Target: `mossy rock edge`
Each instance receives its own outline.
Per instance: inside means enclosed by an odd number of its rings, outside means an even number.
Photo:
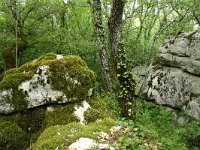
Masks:
[[[12,113],[18,111],[23,111],[32,108],[47,104],[59,104],[64,103],[81,101],[86,99],[94,94],[93,90],[94,91],[96,75],[93,71],[89,69],[87,65],[80,57],[71,55],[67,56],[58,55],[54,54],[48,54],[37,59],[25,64],[18,68],[11,69],[6,71],[0,84],[0,114],[7,114]]]
[[[109,118],[105,118],[107,119],[100,120],[96,122],[88,124],[89,125],[82,125],[79,123],[75,123],[75,122],[67,124],[68,125],[59,125],[48,128],[41,134],[36,143],[34,143],[30,149],[33,150],[55,149],[57,148],[58,149],[62,150],[67,149],[67,148],[70,144],[74,142],[78,139],[82,137],[94,139],[96,139],[97,134],[102,131],[106,132],[108,133],[110,128],[116,124],[116,123],[113,119]]]
[[[80,123],[84,124],[88,124],[93,123],[106,118],[113,118],[113,115],[109,109],[108,109],[106,104],[101,98],[97,97],[93,97],[89,99],[87,99],[87,100],[74,103],[61,104],[57,104],[45,105],[25,111],[7,115],[0,115],[0,122],[9,122],[11,121],[18,125],[27,135],[27,139],[26,140],[32,142],[30,143],[34,143],[45,129],[50,127],[53,126],[62,125],[66,125],[73,122]],[[84,109],[84,103],[86,103],[89,107],[83,111],[83,112],[82,116],[84,120],[81,120],[75,113],[75,112],[78,108],[79,110]]]

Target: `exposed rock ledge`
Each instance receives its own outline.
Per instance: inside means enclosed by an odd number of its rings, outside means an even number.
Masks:
[[[177,36],[166,39],[164,44],[160,47],[160,53],[156,57],[153,62],[148,68],[145,77],[144,81],[139,82],[143,85],[140,85],[139,93],[147,98],[147,99],[152,100],[159,104],[168,106],[179,109],[185,112],[190,116],[200,120],[200,31],[196,31],[191,33],[183,33]]]

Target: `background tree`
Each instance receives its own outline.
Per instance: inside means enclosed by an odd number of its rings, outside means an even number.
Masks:
[[[131,111],[133,107],[133,102],[135,90],[135,81],[133,77],[133,75],[128,69],[127,61],[125,53],[121,35],[122,26],[122,22],[123,12],[125,4],[125,0],[114,0],[113,3],[108,23],[109,33],[109,38],[111,47],[113,64],[115,72],[116,72],[119,82],[120,86],[120,92],[118,98],[119,103],[120,105],[122,117],[131,118],[135,117],[135,116]]]
[[[2,56],[4,60],[5,64],[5,69],[8,69],[13,68],[18,66],[18,55],[23,51],[26,49],[27,45],[28,44],[24,33],[23,28],[24,18],[23,20],[20,14],[20,11],[17,2],[17,0],[13,0],[11,1],[4,1],[5,5],[5,6],[10,14],[11,20],[12,20],[12,24],[13,32],[16,38],[15,43],[16,44],[13,44],[9,47],[4,49],[2,52]]]
[[[45,1],[37,0],[31,1],[25,0],[6,0],[7,5],[6,6],[3,0],[0,3],[0,53],[6,49],[12,47],[14,53],[15,52],[16,44],[15,21],[10,10],[14,9],[14,7],[18,8],[18,32],[18,37],[23,34],[28,45],[24,44],[26,48],[19,53],[18,50],[18,66],[19,66],[46,53],[52,52],[62,54],[72,54],[81,56],[97,74],[98,78],[97,82],[98,92],[105,79],[100,78],[104,68],[108,68],[106,66],[102,67],[102,62],[99,53],[99,45],[96,39],[97,35],[94,26],[93,11],[87,1],[83,0],[61,0]],[[120,36],[123,41],[124,53],[125,53],[129,62],[129,67],[133,67],[139,65],[149,64],[157,52],[160,45],[163,41],[164,37],[177,34],[182,31],[190,31],[200,27],[198,22],[200,13],[199,8],[200,3],[196,0],[182,0],[178,1],[170,0],[151,0],[147,1],[141,0],[127,0],[124,6],[123,19],[121,27],[122,31]],[[112,4],[112,0],[100,0],[102,9],[100,15],[103,29],[105,34],[103,39],[105,43],[108,55],[111,53],[107,43],[109,30],[107,25],[108,19],[111,13]],[[0,55],[0,64],[1,68],[5,68],[6,62]],[[112,77],[113,87],[117,89],[117,84]],[[12,60],[12,67],[15,67],[15,59],[9,59]],[[54,25],[52,28],[52,18],[57,18],[54,21]],[[18,38],[19,41],[24,38]],[[17,2],[15,7],[14,2]],[[14,58],[15,55],[11,56]]]
[[[105,40],[106,40],[105,33],[102,22],[102,14],[101,1],[99,0],[94,0],[92,1],[93,17],[93,23],[95,28],[96,36],[97,41],[99,46],[99,55],[101,63],[102,68],[102,72],[101,76],[102,80],[102,86],[104,91],[107,92],[112,92],[112,82],[110,72],[109,66],[110,68],[109,61],[108,57],[109,57],[108,53],[106,49],[107,46]]]

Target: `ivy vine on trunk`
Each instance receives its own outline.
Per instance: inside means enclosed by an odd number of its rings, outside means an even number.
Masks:
[[[114,0],[113,3],[108,23],[109,33],[109,37],[112,54],[113,65],[119,81],[120,86],[120,90],[118,98],[119,103],[121,110],[121,112],[122,116],[128,119],[132,119],[135,118],[134,110],[133,110],[135,102],[134,100],[135,86],[136,83],[133,74],[129,71],[127,63],[126,54],[125,56],[124,46],[121,37],[122,24],[123,20],[122,19],[125,2],[125,0]]]

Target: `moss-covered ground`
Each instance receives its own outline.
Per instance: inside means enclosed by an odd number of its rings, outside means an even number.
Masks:
[[[67,119],[64,114],[69,112],[63,111],[62,113],[62,109],[59,105],[54,107],[55,114],[51,112],[51,111],[47,113],[44,108],[40,108],[42,120],[38,117],[33,117],[38,110],[35,110],[26,114],[32,119],[27,120],[23,120],[23,114],[19,114],[13,118],[12,114],[8,120],[8,117],[4,118],[4,122],[9,122],[10,119],[14,119],[18,121],[18,125],[15,123],[12,124],[16,125],[12,130],[17,129],[18,138],[23,140],[23,138],[28,136],[27,132],[28,133],[32,131],[31,150],[40,150],[45,149],[49,150],[57,148],[66,150],[67,146],[81,137],[87,137],[96,140],[99,132],[103,131],[109,133],[110,128],[115,125],[119,125],[123,127],[124,131],[116,135],[114,142],[110,142],[111,146],[115,147],[120,150],[176,150],[198,150],[199,148],[200,122],[187,117],[183,114],[179,112],[175,112],[180,116],[186,118],[186,122],[183,124],[178,124],[173,118],[173,113],[164,107],[159,106],[152,103],[141,100],[137,101],[136,113],[137,115],[136,120],[125,120],[118,115],[119,110],[116,104],[114,97],[108,97],[104,99],[107,103],[103,102],[98,98],[96,98],[96,104],[94,100],[88,100],[88,104],[93,105],[93,108],[97,108],[101,103],[102,109],[95,109],[94,111],[88,110],[92,112],[92,115],[86,116],[91,119],[86,126],[74,121],[79,121],[75,119],[70,121],[66,121]],[[107,104],[112,111],[116,114],[115,119],[106,118],[106,114],[108,114]],[[41,126],[35,126],[34,123],[35,121],[40,123],[45,128],[41,128]],[[93,114],[96,118],[97,115],[102,121],[97,121],[92,118]],[[26,125],[30,120],[30,124],[25,128],[28,130],[24,130]],[[14,139],[9,142],[15,142],[19,139]],[[21,115],[21,119],[19,119],[19,115]],[[90,121],[95,121],[91,124]],[[107,116],[112,116],[111,114]],[[24,119],[28,116],[24,117]]]
[[[75,108],[75,104],[77,106],[82,106],[82,101],[79,101],[81,102],[66,104],[56,104],[45,106],[38,107],[33,109],[29,109],[29,110],[13,114],[7,115],[0,115],[0,121],[3,122],[10,121],[15,122],[16,125],[25,132],[27,136],[26,140],[31,143],[34,143],[42,132],[47,128],[52,126],[61,125],[66,125],[73,122],[79,123],[80,122],[78,118],[74,115]],[[107,118],[112,118],[113,116],[112,112],[108,109],[107,105],[101,98],[97,97],[93,97],[91,98],[86,100],[90,106],[91,108],[88,109],[84,114],[85,119],[87,124],[98,121],[99,120]],[[1,136],[0,139],[1,140],[5,137]]]
[[[31,148],[32,150],[53,149],[58,148],[62,150],[67,148],[71,143],[75,141],[81,137],[87,137],[96,140],[99,132],[103,131],[109,134],[109,130],[112,126],[116,125],[120,125],[123,129],[123,131],[116,134],[113,138],[114,140],[110,142],[110,146],[114,147],[118,150],[197,150],[200,148],[199,145],[200,125],[198,121],[192,119],[179,112],[175,112],[179,116],[185,118],[185,123],[181,124],[178,123],[174,120],[172,111],[168,109],[143,100],[138,100],[136,106],[136,120],[125,120],[118,115],[115,116],[115,121],[111,119],[104,119],[100,122],[90,123],[87,125],[82,125],[78,123],[71,123],[66,125],[54,126],[49,128],[44,131],[38,139],[36,143],[33,144]],[[110,107],[114,112],[119,111],[115,104],[110,105],[112,100],[114,104],[116,100],[112,97],[110,97],[110,100],[107,96],[104,100],[105,100]]]
[[[58,149],[62,150],[67,149],[67,148],[70,144],[74,142],[78,139],[82,137],[96,139],[98,133],[102,131],[106,132],[108,133],[110,128],[116,124],[116,123],[113,119],[109,118],[98,121],[94,123],[91,123],[87,125],[82,125],[78,123],[70,123],[66,125],[62,125],[54,126],[51,127],[46,129],[40,136],[35,144],[32,145],[30,149],[33,150],[42,150],[46,149],[49,150],[58,148]]]

